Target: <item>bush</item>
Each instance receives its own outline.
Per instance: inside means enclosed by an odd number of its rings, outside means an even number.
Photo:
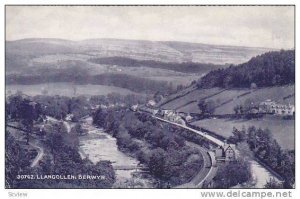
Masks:
[[[239,159],[239,160],[227,163],[219,167],[216,175],[214,179],[215,187],[216,188],[229,188],[234,186],[240,184],[247,182],[251,179],[251,171],[250,166],[248,162],[242,159]]]

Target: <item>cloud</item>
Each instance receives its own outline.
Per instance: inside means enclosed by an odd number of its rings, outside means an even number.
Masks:
[[[145,39],[146,40],[172,40],[216,44],[250,46],[256,46],[276,48],[294,48],[294,6],[225,6],[178,6],[174,7],[164,6],[160,7],[156,6],[146,6],[142,7],[128,6],[113,7],[111,6],[6,6],[6,40],[13,40],[28,38],[38,37],[49,38],[60,38],[76,40],[95,38]]]

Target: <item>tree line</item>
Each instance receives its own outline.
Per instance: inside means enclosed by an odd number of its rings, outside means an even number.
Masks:
[[[139,113],[132,112],[123,108],[113,109],[98,109],[95,113],[93,117],[94,124],[104,128],[107,132],[117,139],[117,144],[119,149],[136,157],[140,162],[148,167],[150,174],[156,178],[160,183],[157,184],[157,188],[166,188],[182,184],[190,181],[193,176],[195,176],[203,165],[203,159],[200,151],[187,145],[179,133],[180,133],[180,129],[172,128],[168,125],[157,121],[149,116]]]
[[[213,69],[225,67],[225,65],[218,65],[206,63],[184,62],[180,63],[172,62],[164,62],[152,60],[139,60],[131,58],[126,57],[121,57],[116,56],[114,57],[93,58],[88,60],[93,63],[109,65],[114,65],[126,67],[140,67],[144,66],[154,68],[158,68],[176,71],[178,72],[189,73],[205,73]]]
[[[247,62],[242,64],[236,65],[230,65],[230,67],[226,68],[217,69],[210,72],[198,81],[198,88],[209,88],[216,87],[229,88],[233,87],[246,88],[250,88],[251,84],[260,87],[276,86],[290,84],[295,84],[295,50],[282,50],[280,51],[270,52],[254,57]]]

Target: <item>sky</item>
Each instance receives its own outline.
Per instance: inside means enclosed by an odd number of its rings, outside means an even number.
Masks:
[[[294,6],[174,6],[75,6],[6,6],[6,40],[15,40],[27,38],[57,38],[75,40],[79,40],[101,38],[110,38],[161,41],[180,41],[211,44],[241,46],[274,48],[279,49],[289,49],[294,48]]]

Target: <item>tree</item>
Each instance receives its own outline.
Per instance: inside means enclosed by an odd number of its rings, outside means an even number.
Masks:
[[[206,102],[205,100],[201,100],[198,102],[198,106],[201,112],[201,114],[206,115],[210,115],[214,113],[215,109],[215,104],[213,100],[210,100]]]
[[[256,131],[258,130],[254,127],[256,126],[250,126],[248,129],[247,133],[248,135],[247,141],[251,150],[255,150],[257,146]]]
[[[242,129],[243,130],[238,130],[237,128],[233,127],[233,132],[232,130],[233,137],[231,137],[232,141],[234,141],[234,143],[242,142],[246,140],[246,131],[244,125]]]
[[[236,161],[230,162],[219,167],[216,175],[214,179],[215,184],[215,188],[229,188],[233,186],[247,182],[251,179],[251,171],[249,162],[243,159],[239,159]]]
[[[130,145],[131,143],[131,137],[127,130],[127,129],[122,126],[121,125],[118,129],[118,132],[116,136],[117,140],[117,143],[118,147],[122,148],[126,148],[125,147]]]
[[[155,102],[157,103],[161,101],[163,98],[162,93],[159,91],[157,91],[154,95],[153,97]]]
[[[237,106],[234,106],[233,111],[234,109],[235,114],[239,114],[239,109],[240,111],[239,105],[235,105]]]
[[[278,182],[273,178],[272,178],[265,184],[264,188],[269,189],[283,189],[283,184],[279,182]]]
[[[98,108],[94,114],[93,117],[93,123],[98,125],[102,127],[104,127],[105,121],[105,120],[107,113],[100,108]]]
[[[149,169],[151,173],[155,176],[160,178],[164,175],[165,171],[165,167],[167,154],[166,153],[163,149],[159,148],[158,148],[154,150],[153,149],[151,156],[150,155],[149,165]]]
[[[74,134],[81,136],[81,135],[85,134],[85,131],[84,131],[79,123],[75,123],[77,124],[71,129],[71,133]]]
[[[250,86],[251,89],[257,89],[257,87],[256,83],[252,82]]]
[[[243,110],[245,113],[251,113],[252,108],[254,108],[255,107],[254,102],[255,101],[249,98],[247,99],[246,99],[244,103]]]
[[[235,113],[236,114],[243,114],[244,112],[243,106],[241,105],[236,105],[236,107],[235,105],[233,109]]]
[[[20,113],[21,122],[25,128],[26,130],[26,141],[28,145],[29,143],[29,139],[31,132],[32,134],[33,126],[33,122],[35,118],[36,120],[36,114],[34,108],[34,104],[33,104],[28,100],[24,99],[21,103],[20,106],[19,115]]]

